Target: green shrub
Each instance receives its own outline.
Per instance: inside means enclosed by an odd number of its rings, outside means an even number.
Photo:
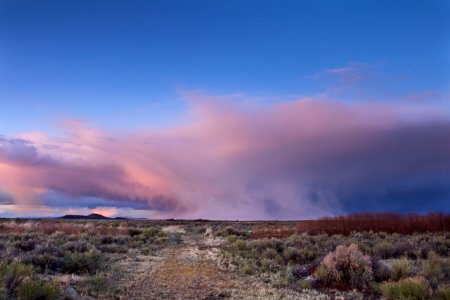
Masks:
[[[237,238],[237,236],[235,235],[229,235],[227,239],[228,243],[232,243],[236,242]]]
[[[241,268],[241,272],[246,275],[250,275],[255,273],[256,269],[256,268],[255,264],[251,261],[247,261],[247,262],[243,264]]]
[[[310,289],[312,288],[312,284],[310,280],[304,279],[302,279],[298,281],[298,284],[299,288],[304,289]]]
[[[120,226],[120,222],[112,222],[111,225],[111,227],[116,228],[118,228]]]
[[[132,237],[134,237],[141,234],[142,232],[142,230],[135,228],[129,228],[128,230],[128,234]]]
[[[48,253],[43,253],[45,254],[39,254],[35,255],[30,258],[30,262],[36,267],[38,271],[43,273],[48,271],[49,270],[58,271],[62,271],[63,262],[63,258],[54,256],[52,254]]]
[[[241,251],[245,250],[247,248],[247,244],[245,240],[237,240],[235,244],[236,244],[237,249]]]
[[[83,293],[93,296],[98,296],[100,292],[104,292],[108,290],[110,286],[110,284],[108,280],[105,276],[100,274],[96,274],[87,278],[81,282],[80,286],[83,291]]]
[[[164,237],[160,237],[156,238],[153,242],[154,244],[159,245],[163,244],[163,243],[167,242],[168,238]]]
[[[98,251],[91,250],[91,251],[84,253],[67,253],[64,258],[63,265],[63,273],[89,274],[93,274],[105,267],[105,263],[103,255]]]
[[[336,250],[326,255],[324,259],[316,271],[316,277],[322,282],[327,285],[336,285],[347,284],[356,288],[368,287],[373,279],[372,274],[371,261],[369,256],[363,254],[354,243],[348,246],[341,245],[336,247]]]
[[[0,299],[8,299],[8,292],[6,288],[3,284],[0,283]]]
[[[246,233],[242,231],[229,226],[225,228],[226,231],[228,235],[245,236],[246,234]]]
[[[372,267],[374,280],[378,282],[386,281],[391,279],[391,269],[382,261],[377,259],[373,259],[372,262]]]
[[[332,283],[332,279],[330,277],[330,273],[327,267],[323,266],[324,265],[319,265],[314,274],[315,277],[321,281],[326,284],[328,284]]]
[[[406,256],[411,257],[415,257],[415,248],[410,241],[406,240],[400,240],[395,243],[394,248],[393,256],[396,257]]]
[[[227,237],[231,235],[240,236],[245,236],[247,235],[246,232],[241,231],[232,227],[228,226],[228,227],[218,230],[214,235],[218,237]]]
[[[145,247],[140,249],[142,254],[145,255],[149,255],[153,253],[153,249],[149,247]]]
[[[293,283],[295,280],[296,279],[294,275],[293,267],[289,265],[282,274],[284,275],[282,276],[288,279],[290,283]]]
[[[182,234],[177,232],[176,232],[169,234],[169,238],[170,242],[171,242],[175,244],[180,244],[182,241]]]
[[[384,297],[390,300],[419,300],[428,299],[430,294],[427,281],[422,277],[416,277],[412,278],[406,278],[401,280],[397,282],[385,282],[380,285],[380,289]]]
[[[102,236],[100,239],[100,243],[103,244],[110,244],[114,243],[114,238],[111,236]],[[85,252],[83,251],[77,251],[80,252]],[[97,243],[99,242],[95,243],[95,244],[99,244]]]
[[[260,270],[263,272],[268,272],[272,270],[273,266],[273,261],[269,259],[265,258],[264,257],[261,261],[260,259]]]
[[[449,237],[441,236],[433,236],[431,240],[433,244],[433,250],[439,255],[444,257],[448,257],[449,253],[450,245],[450,241]]]
[[[318,251],[312,247],[306,247],[304,248],[300,248],[298,251],[300,252],[301,262],[304,263],[310,262],[314,260],[319,257]],[[336,247],[331,247],[334,248]]]
[[[36,242],[32,239],[21,239],[16,245],[16,247],[25,252],[34,250],[35,246],[36,246]]]
[[[387,240],[383,240],[383,241],[375,246],[374,251],[375,255],[385,259],[392,257],[394,253],[394,246],[391,242]]]
[[[87,252],[91,246],[89,245],[87,241],[83,239],[79,239],[79,240],[67,242],[64,246],[64,250],[66,251],[75,252]],[[109,237],[103,237],[102,239],[102,243],[104,243],[103,240],[104,239]]]
[[[301,252],[295,248],[293,247],[287,247],[283,252],[283,257],[285,258],[286,264],[290,263],[297,264],[303,262],[303,258]]]
[[[101,251],[103,253],[127,253],[128,251],[128,250],[127,246],[123,245],[112,244],[110,245],[101,245],[97,246],[97,249]]]
[[[39,272],[46,272],[49,270],[62,273],[88,274],[92,274],[102,269],[105,265],[105,260],[102,253],[95,249],[84,252],[73,252],[67,251],[60,257],[54,256],[50,253],[38,254],[31,257],[30,262],[37,267]],[[102,245],[101,248],[106,252],[114,253],[117,252],[124,252],[122,247],[119,249],[120,246],[110,245]]]
[[[209,227],[204,226],[200,226],[200,227],[194,229],[194,232],[197,233],[202,234],[206,234],[206,232],[208,228]]]
[[[395,281],[399,280],[400,279],[408,277],[411,273],[411,270],[409,260],[405,258],[403,258],[394,261],[391,266],[391,278]]]
[[[445,272],[446,272],[445,268],[448,267],[445,260],[437,255],[433,250],[428,253],[428,259],[422,263],[422,272],[425,277],[430,283],[433,288],[436,288],[440,282],[444,281],[446,276]]]
[[[221,229],[217,231],[214,234],[214,236],[219,237],[227,237],[229,235],[227,231],[225,229]]]
[[[34,253],[39,254],[49,254],[55,256],[62,257],[64,253],[64,251],[63,247],[62,247],[55,242],[51,241],[49,241],[49,243],[39,246]],[[53,242],[53,246],[49,244]],[[72,252],[76,251],[75,249],[74,251],[70,251]]]
[[[377,235],[377,236],[383,239],[386,238],[387,234],[387,233],[382,231],[375,234]]]
[[[25,279],[33,274],[33,266],[25,264],[16,261],[9,264],[2,262],[0,264],[0,283],[1,281],[8,294],[13,294],[15,291]]]
[[[20,300],[29,300],[40,299],[45,300],[47,299],[52,300],[61,299],[61,294],[59,286],[56,282],[46,282],[35,277],[33,266],[21,263],[16,261],[10,264],[0,263],[0,299],[8,299],[9,297],[16,298]]]
[[[29,278],[24,281],[20,285],[17,290],[17,299],[22,300],[53,300],[62,299],[62,295],[59,284],[53,281],[47,282],[34,278]]]
[[[266,248],[262,254],[262,257],[269,259],[274,259],[277,255],[278,254],[276,250],[272,248],[268,248],[267,250]]]
[[[282,257],[280,254],[277,254],[274,259],[274,262],[278,265],[283,265],[284,261],[283,255]]]
[[[150,238],[155,237],[159,235],[160,231],[159,229],[152,227],[148,227],[150,228],[147,228],[142,231],[142,235],[146,237],[146,238]]]

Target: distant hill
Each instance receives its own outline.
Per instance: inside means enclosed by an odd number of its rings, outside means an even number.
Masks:
[[[98,214],[92,213],[94,214],[84,215],[65,215],[57,219],[81,219],[98,220],[103,220],[122,219],[126,219],[124,218],[111,218]]]
[[[141,218],[121,217],[116,217],[112,218],[104,216],[100,214],[92,213],[94,214],[84,215],[66,215],[56,218],[57,219],[76,220],[148,220],[145,218]]]

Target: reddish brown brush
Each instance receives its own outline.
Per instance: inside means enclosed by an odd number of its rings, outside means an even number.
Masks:
[[[253,239],[272,238],[283,239],[288,237],[296,233],[297,232],[296,228],[269,226],[271,227],[259,227],[252,230],[251,238]]]
[[[262,226],[254,228],[251,235],[251,239],[271,238],[284,239],[296,233],[320,234],[324,233],[329,234],[339,234],[348,235],[352,232],[360,232],[367,231],[393,233],[408,234],[428,232],[445,232],[450,230],[450,214],[436,213],[432,213],[424,215],[416,214],[410,214],[406,215],[391,213],[361,213],[342,216],[321,218],[317,220],[301,221],[295,227],[279,226]]]
[[[300,222],[297,226],[297,232],[301,233],[306,232],[310,234],[318,234],[322,233],[333,234],[340,234],[347,235],[354,231],[360,232],[365,231],[381,232],[392,233],[409,234],[421,232],[444,232],[450,230],[450,214],[432,213],[424,215],[414,214],[405,215],[390,213],[365,213],[361,214],[354,214],[342,216],[322,218],[318,220],[304,221]]]
[[[101,235],[117,236],[118,235],[128,235],[128,228],[116,228],[104,225],[96,226],[86,226],[82,224],[78,224],[62,222],[47,222],[42,222],[16,223],[13,222],[0,224],[0,233],[9,234],[15,233],[20,234],[30,232],[34,232],[46,234],[52,234],[56,232],[61,232],[67,235],[73,235],[91,232],[100,234]]]
[[[62,232],[69,235],[75,234],[79,234],[83,232],[83,229],[79,227],[72,224],[60,223],[34,223],[32,227],[29,230],[31,231],[48,234],[52,234],[57,231]]]

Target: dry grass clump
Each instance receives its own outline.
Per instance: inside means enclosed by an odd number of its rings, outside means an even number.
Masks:
[[[337,247],[335,251],[326,255],[316,272],[316,277],[326,285],[335,286],[350,285],[351,287],[360,288],[368,287],[370,283],[373,279],[372,274],[372,269],[371,260],[369,256],[362,253],[356,244],[350,244],[349,246],[341,245]]]
[[[380,289],[383,296],[390,300],[401,300],[405,299],[412,300],[422,300],[427,299],[431,296],[430,290],[428,287],[428,282],[422,277],[415,277],[411,278],[406,278],[396,282],[388,281],[390,282],[385,282],[380,285]]]

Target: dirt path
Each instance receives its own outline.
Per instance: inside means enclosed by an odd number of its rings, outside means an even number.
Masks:
[[[271,285],[241,277],[238,273],[225,270],[219,267],[219,242],[201,235],[188,234],[183,236],[183,242],[179,245],[175,245],[164,248],[155,256],[148,256],[138,255],[131,261],[124,261],[123,264],[128,270],[124,275],[122,283],[125,296],[121,299],[227,299],[231,298],[236,299],[327,299],[325,295],[305,293],[300,294],[293,291],[274,289]]]
[[[132,283],[127,288],[127,295],[126,299],[213,299],[222,298],[226,296],[223,291],[230,289],[235,289],[239,287],[230,277],[219,269],[216,262],[218,249],[216,245],[210,245],[202,235],[186,235],[183,239],[183,243],[164,248],[157,256],[151,257],[138,257],[137,263],[132,266],[134,270],[132,274],[133,278],[129,278]]]

